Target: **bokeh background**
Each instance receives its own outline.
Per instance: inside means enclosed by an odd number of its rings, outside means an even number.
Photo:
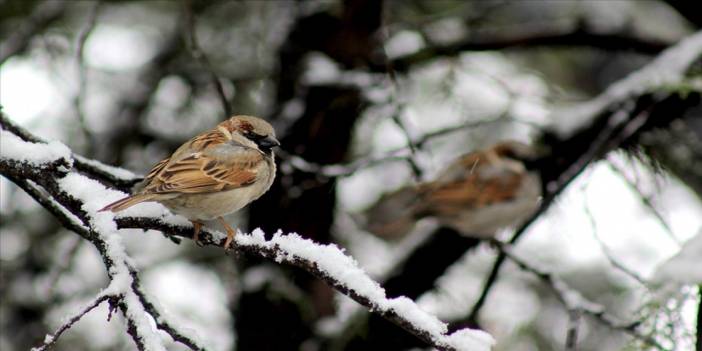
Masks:
[[[42,138],[60,140],[81,155],[142,174],[183,142],[234,113],[262,116],[273,123],[282,142],[277,180],[271,191],[247,209],[227,219],[243,229],[295,232],[321,243],[338,243],[393,295],[407,295],[444,321],[481,327],[497,339],[496,350],[561,350],[565,342],[569,313],[539,278],[507,262],[477,316],[471,313],[497,254],[489,245],[440,229],[428,219],[402,242],[385,242],[364,231],[357,218],[384,193],[433,176],[456,156],[509,138],[550,147],[544,133],[557,130],[571,133],[594,122],[558,112],[590,100],[702,26],[702,17],[692,1],[675,0],[605,1],[477,1],[419,0],[397,1],[34,1],[0,0],[0,105],[9,118]],[[696,286],[680,286],[662,293],[651,285],[656,269],[702,229],[702,111],[697,104],[638,137],[636,147],[611,152],[587,167],[523,235],[515,250],[521,257],[558,275],[584,296],[625,321],[640,321],[640,330],[671,350],[691,350],[694,346],[700,296]],[[419,340],[388,323],[370,316],[364,309],[303,272],[246,257],[224,255],[218,248],[200,248],[187,240],[178,246],[155,232],[124,231],[125,246],[142,272],[143,285],[175,321],[199,334],[214,350],[353,350],[426,348]],[[0,350],[25,350],[39,344],[64,318],[103,288],[107,279],[97,250],[66,229],[7,179],[0,177]],[[135,348],[117,314],[108,322],[106,305],[83,317],[57,344],[55,350],[127,350]],[[635,350],[650,348],[626,333],[585,316],[579,320],[578,350]],[[515,228],[507,228],[499,237],[508,239]]]

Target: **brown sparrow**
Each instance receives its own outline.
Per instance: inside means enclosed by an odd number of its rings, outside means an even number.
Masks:
[[[276,169],[272,148],[280,145],[270,124],[260,118],[242,115],[233,117],[221,123],[214,129],[200,134],[183,144],[169,157],[156,164],[133,194],[104,207],[101,211],[120,211],[139,203],[147,201],[159,202],[177,214],[183,215],[193,223],[194,229],[193,240],[198,241],[198,237],[203,221],[218,219],[227,231],[227,238],[223,246],[228,249],[236,232],[224,220],[222,216],[235,212],[258,198],[270,188],[275,177]]]
[[[483,238],[493,237],[500,228],[518,224],[527,219],[538,207],[542,193],[540,178],[536,172],[529,169],[537,159],[537,153],[530,146],[514,141],[506,141],[487,149],[478,151],[461,156],[440,173],[436,180],[406,187],[385,195],[367,211],[367,229],[380,237],[389,239],[401,237],[412,229],[416,221],[425,217],[435,217],[440,224],[453,228],[465,235]]]

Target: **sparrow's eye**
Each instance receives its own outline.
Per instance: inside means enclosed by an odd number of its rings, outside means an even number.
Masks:
[[[279,146],[280,144],[278,140],[274,136],[261,135],[252,131],[248,131],[244,133],[245,137],[252,141],[257,145],[263,150],[269,150],[273,147]]]
[[[267,137],[265,135],[261,135],[252,131],[246,131],[245,133],[244,131],[244,136],[249,139],[255,142],[256,142],[265,138]]]

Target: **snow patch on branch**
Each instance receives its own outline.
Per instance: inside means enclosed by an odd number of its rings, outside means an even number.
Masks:
[[[554,115],[562,116],[556,127],[562,133],[566,133],[587,124],[610,106],[619,101],[625,101],[628,97],[643,93],[659,87],[680,84],[687,70],[702,57],[702,30],[689,36],[676,45],[667,49],[643,68],[632,73],[628,76],[614,83],[594,99],[574,106],[555,110]],[[573,123],[565,123],[566,120]]]
[[[38,166],[64,159],[72,166],[72,154],[69,148],[65,145],[57,141],[52,141],[46,144],[42,143],[34,143],[25,141],[14,134],[4,129],[0,131],[0,158],[14,160],[29,163],[33,165]]]
[[[459,350],[490,350],[496,341],[488,334],[479,330],[463,329],[447,336],[448,326],[434,316],[421,309],[416,303],[407,297],[387,298],[385,290],[362,270],[354,259],[344,254],[343,250],[333,244],[325,245],[317,244],[294,233],[284,235],[279,231],[270,240],[266,240],[264,232],[256,228],[251,234],[238,233],[235,237],[236,245],[259,248],[263,250],[274,250],[276,254],[275,261],[280,262],[293,262],[298,259],[314,263],[315,267],[332,279],[340,286],[370,301],[374,310],[381,313],[394,313],[417,329],[428,334],[436,344]]]
[[[100,293],[123,297],[125,317],[135,326],[137,336],[144,346],[144,350],[155,351],[166,350],[153,320],[149,319],[148,315],[132,288],[133,280],[129,266],[132,265],[131,259],[127,254],[114,219],[114,214],[110,212],[98,212],[104,205],[105,200],[117,199],[124,195],[120,192],[108,189],[99,182],[76,173],[70,173],[58,181],[60,188],[64,191],[82,202],[82,210],[86,212],[90,227],[100,236],[105,245],[106,256],[111,262],[109,269],[111,284]]]

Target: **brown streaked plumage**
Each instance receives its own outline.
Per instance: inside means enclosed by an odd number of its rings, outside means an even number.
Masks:
[[[379,236],[390,239],[402,237],[410,231],[418,220],[425,217],[434,217],[443,225],[453,228],[465,235],[487,238],[494,236],[498,229],[522,222],[538,208],[541,192],[540,176],[526,168],[525,161],[536,159],[538,155],[530,146],[514,141],[506,141],[487,149],[474,152],[461,156],[451,164],[433,181],[405,187],[385,195],[367,211],[366,229]]]
[[[203,221],[217,219],[223,224],[227,232],[225,248],[229,248],[236,232],[223,220],[222,216],[237,211],[266,192],[272,184],[276,169],[272,148],[279,145],[272,126],[260,118],[249,116],[234,116],[218,125],[215,129],[202,133],[182,145],[169,157],[156,164],[133,194],[104,207],[102,211],[118,212],[139,203],[146,201],[158,201],[174,212],[188,218],[194,225],[194,240],[198,241],[198,235]]]

